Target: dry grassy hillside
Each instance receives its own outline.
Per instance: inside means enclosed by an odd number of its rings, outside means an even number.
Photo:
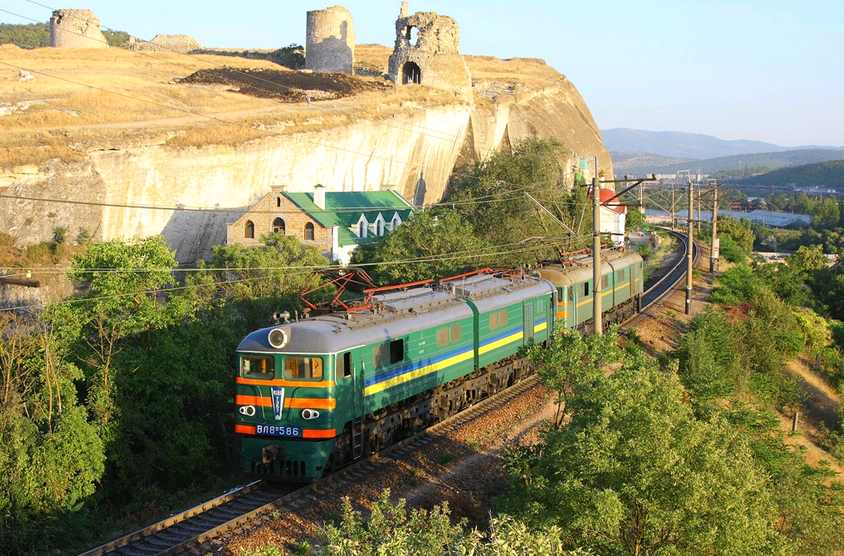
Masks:
[[[346,98],[322,94],[327,88],[314,83],[312,75],[294,72],[269,61],[207,54],[189,55],[166,52],[142,52],[111,48],[106,50],[48,49],[24,50],[11,45],[1,45],[0,56],[0,168],[40,163],[56,157],[68,162],[83,160],[91,150],[159,144],[186,146],[212,143],[237,144],[266,135],[337,126],[359,117],[386,117],[397,112],[460,102],[450,94],[421,87],[395,88],[378,74],[386,72],[390,48],[379,45],[359,45],[356,49],[357,66],[373,76],[352,78],[351,91]],[[492,99],[497,95],[553,87],[565,78],[540,60],[526,59],[503,60],[469,56],[465,57],[474,77],[477,102]],[[283,86],[297,89],[300,94],[267,98],[238,92],[236,83],[189,82],[181,80],[199,71],[227,67],[232,75],[241,70],[287,73]],[[320,108],[317,114],[301,100],[309,93]],[[29,72],[35,80],[21,80],[21,70]],[[272,85],[259,79],[256,88],[266,88]]]

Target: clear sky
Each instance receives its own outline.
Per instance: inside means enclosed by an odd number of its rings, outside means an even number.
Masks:
[[[580,91],[601,130],[619,127],[657,131],[679,131],[711,135],[724,139],[760,140],[784,146],[815,145],[844,147],[844,3],[840,0],[732,0],[596,0],[581,3],[546,0],[476,0],[459,1],[411,0],[409,12],[432,11],[455,18],[461,28],[461,47],[463,54],[540,58],[568,77]],[[124,31],[147,41],[157,33],[188,34],[208,47],[275,48],[305,42],[306,12],[336,5],[326,0],[275,1],[163,0],[76,0],[71,4],[54,4],[55,0],[3,0],[0,4],[0,23],[48,22],[52,8],[90,8],[101,21],[102,27]],[[393,45],[400,1],[349,0],[340,3],[352,12],[357,42]]]

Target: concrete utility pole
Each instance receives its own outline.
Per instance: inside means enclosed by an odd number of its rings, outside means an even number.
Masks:
[[[675,197],[676,183],[672,183],[672,191],[671,214],[671,229],[675,231],[676,209],[676,201]]]
[[[643,179],[629,179],[625,176],[623,180],[609,180],[609,183],[624,183],[635,181],[633,185],[616,194],[602,203],[600,199],[600,190],[597,175],[597,158],[595,158],[595,176],[592,181],[593,213],[593,334],[602,336],[602,269],[601,246],[600,206],[607,206],[617,200],[620,196],[647,181],[656,181],[655,176]],[[600,183],[606,183],[601,178]],[[615,206],[622,206],[619,202]]]
[[[693,184],[689,173],[689,179],[688,183],[689,195],[688,228],[687,263],[686,297],[685,308],[685,315],[692,315],[692,290],[693,268],[694,225],[693,218]]]
[[[602,272],[600,218],[600,206],[601,206],[598,176],[597,157],[595,157],[595,168],[592,181],[593,213],[593,328],[594,335],[602,335]]]
[[[714,198],[712,218],[712,229],[710,253],[710,272],[713,273],[718,270],[719,262],[719,255],[720,243],[717,234],[717,226],[718,204],[719,199],[718,194],[719,187],[715,180],[711,180],[714,187]]]

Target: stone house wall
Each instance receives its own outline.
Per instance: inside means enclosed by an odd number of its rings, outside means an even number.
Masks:
[[[326,228],[310,217],[281,193],[280,189],[273,188],[273,192],[262,199],[235,222],[227,224],[226,245],[241,244],[248,246],[257,246],[261,244],[259,237],[273,232],[273,223],[276,218],[281,218],[284,222],[286,235],[297,237],[305,245],[315,246],[327,258],[331,258],[333,243],[333,232],[332,228]],[[308,222],[314,225],[314,240],[305,240],[305,227]],[[246,238],[246,225],[250,220],[254,225],[254,238]]]

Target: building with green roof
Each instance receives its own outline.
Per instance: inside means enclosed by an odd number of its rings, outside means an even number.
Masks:
[[[274,232],[280,232],[298,237],[305,245],[314,245],[331,261],[344,265],[348,264],[353,250],[359,245],[372,241],[406,222],[415,208],[408,200],[394,190],[366,191],[326,191],[323,185],[317,184],[312,192],[286,192],[283,186],[272,186],[271,192],[261,199],[235,222],[227,224],[227,244],[260,245],[260,236]]]

